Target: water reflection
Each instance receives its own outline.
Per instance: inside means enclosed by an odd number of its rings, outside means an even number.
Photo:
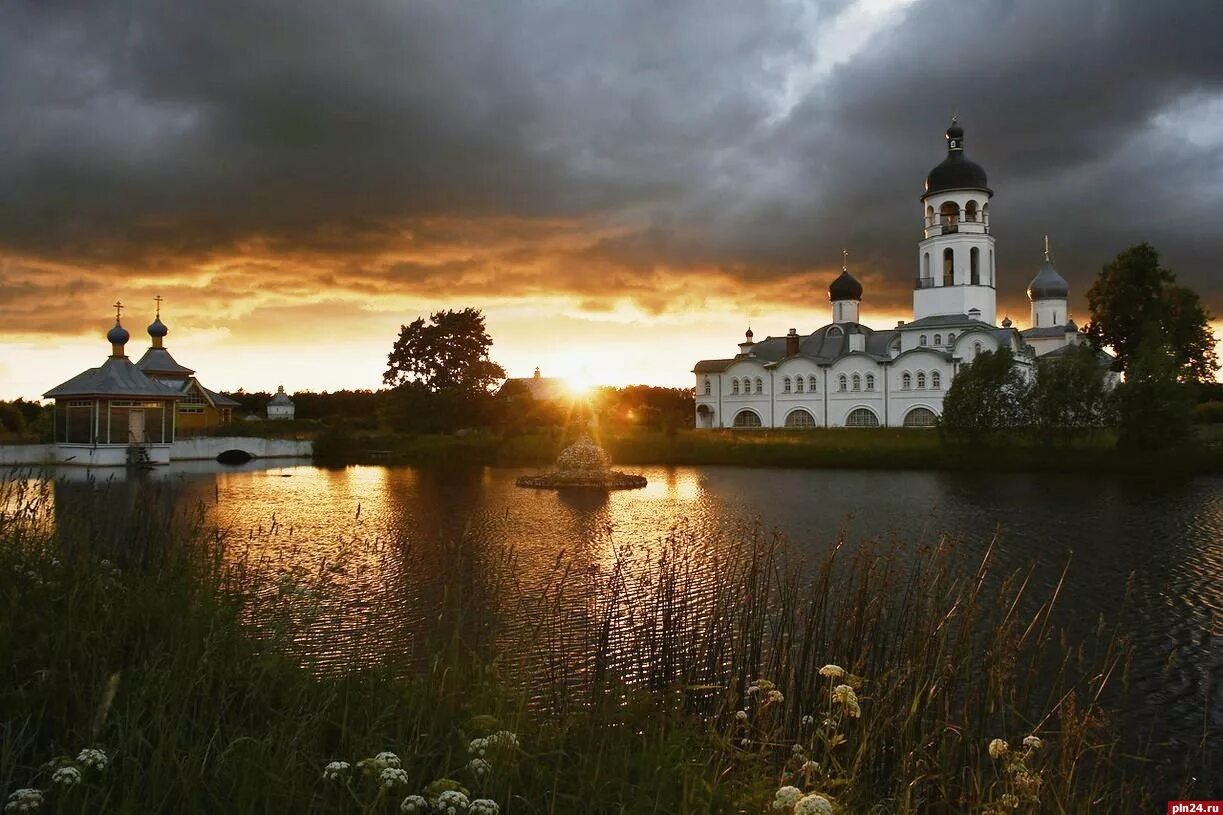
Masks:
[[[603,618],[606,591],[618,565],[646,564],[664,555],[668,532],[679,527],[716,547],[719,531],[757,521],[766,529],[778,528],[806,556],[819,557],[844,536],[848,552],[864,540],[930,543],[945,534],[959,540],[966,567],[976,564],[992,542],[999,572],[1032,568],[1033,595],[1048,594],[1069,562],[1059,622],[1085,633],[1102,613],[1125,622],[1137,647],[1135,668],[1138,696],[1147,716],[1178,722],[1164,731],[1171,750],[1223,731],[1218,689],[1223,681],[1223,654],[1218,646],[1223,595],[1223,478],[1155,483],[1073,476],[693,468],[645,468],[647,488],[609,493],[521,490],[514,485],[518,469],[439,471],[367,466],[330,471],[301,464],[271,466],[255,462],[237,470],[209,464],[178,464],[138,478],[173,485],[180,505],[202,504],[218,524],[229,529],[258,568],[271,575],[269,603],[309,623],[299,646],[304,658],[324,666],[372,661],[387,651],[420,648],[437,614],[472,614],[489,598],[516,597],[513,606],[486,610],[506,617],[505,647],[522,651],[548,643],[549,670],[578,673],[588,668],[592,620]],[[542,632],[537,600],[558,595],[569,627]],[[83,470],[65,470],[70,480],[57,486],[59,500],[79,500]],[[717,574],[693,568],[682,591],[708,592]],[[320,598],[298,596],[297,587],[325,574],[330,590]],[[635,648],[632,619],[616,617],[625,653]],[[519,592],[505,592],[493,585],[507,562]],[[644,601],[617,613],[645,615]]]

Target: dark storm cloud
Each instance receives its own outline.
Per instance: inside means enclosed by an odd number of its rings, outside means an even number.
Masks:
[[[487,295],[568,291],[593,304],[608,296],[632,297],[654,311],[667,306],[660,294],[711,269],[774,293],[793,278],[795,299],[820,300],[807,272],[833,266],[848,245],[875,307],[904,308],[916,254],[921,180],[942,155],[942,131],[953,108],[968,129],[968,153],[984,165],[999,196],[994,211],[1004,301],[1015,307],[1039,256],[1039,235],[1051,232],[1059,263],[1080,294],[1098,265],[1129,243],[1150,239],[1220,313],[1223,299],[1212,267],[1223,250],[1223,103],[1223,11],[1215,0],[1178,3],[924,0],[900,11],[848,61],[827,70],[828,37],[849,2],[548,2],[488,3],[223,0],[206,4],[129,1],[110,3],[6,3],[0,6],[0,249],[53,279],[78,280],[92,267],[187,275],[192,265],[257,255],[260,283],[283,293],[409,291]],[[0,271],[14,302],[44,294],[11,264]],[[236,297],[252,285],[251,265],[238,263],[215,279]]]

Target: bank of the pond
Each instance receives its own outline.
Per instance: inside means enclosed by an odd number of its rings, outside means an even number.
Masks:
[[[867,430],[805,431],[683,431],[672,433],[641,431],[599,433],[599,441],[617,465],[721,465],[800,468],[1035,472],[1185,475],[1223,473],[1223,441],[1202,431],[1191,445],[1156,451],[1119,450],[1112,435],[1103,432],[1071,441],[1047,444],[1017,435],[982,443],[950,443],[934,432],[889,429]],[[376,434],[354,435],[326,431],[316,444],[316,456],[321,463],[474,464],[500,466],[547,466],[573,438],[572,434],[537,433],[503,436],[479,433],[457,436]]]

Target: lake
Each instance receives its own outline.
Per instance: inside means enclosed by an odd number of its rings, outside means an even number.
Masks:
[[[526,490],[515,486],[515,477],[534,470],[481,468],[457,471],[369,466],[330,470],[304,464],[253,463],[237,469],[206,463],[181,464],[129,478],[173,485],[173,499],[183,505],[204,504],[212,519],[231,530],[257,566],[278,576],[286,604],[294,597],[282,587],[325,571],[330,585],[299,641],[302,652],[322,667],[360,663],[421,638],[436,607],[429,574],[446,569],[471,568],[491,552],[512,558],[514,578],[527,587],[557,581],[561,559],[579,603],[594,602],[579,584],[608,567],[622,551],[653,553],[677,526],[714,541],[720,530],[756,525],[782,533],[796,552],[817,559],[843,537],[847,551],[871,541],[907,546],[952,537],[967,571],[991,548],[995,574],[1031,569],[1031,597],[1046,598],[1066,570],[1056,619],[1075,636],[1086,636],[1100,617],[1123,623],[1135,646],[1133,673],[1140,710],[1132,711],[1145,732],[1155,723],[1153,751],[1167,756],[1196,749],[1223,734],[1223,649],[1219,648],[1223,587],[1223,477],[1152,481],[1072,475],[757,469],[726,467],[633,468],[649,478],[649,487],[604,495]],[[532,647],[531,611],[500,608],[519,637],[513,647]],[[70,501],[87,475],[79,470],[58,470],[57,502]]]

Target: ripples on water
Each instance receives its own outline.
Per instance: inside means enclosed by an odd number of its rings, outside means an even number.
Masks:
[[[679,528],[714,547],[731,529],[754,523],[783,533],[797,553],[818,560],[843,534],[848,551],[866,540],[916,545],[947,535],[958,540],[966,568],[974,566],[993,541],[996,573],[1032,569],[1032,594],[1047,597],[1069,561],[1057,622],[1084,637],[1100,616],[1122,623],[1133,639],[1140,719],[1167,725],[1157,730],[1160,750],[1199,750],[1223,731],[1218,689],[1223,676],[1220,622],[1223,605],[1223,478],[1156,483],[1083,476],[644,467],[648,488],[603,494],[518,490],[513,481],[523,470],[493,469],[447,472],[394,467],[354,467],[337,471],[298,466],[218,471],[200,467],[170,467],[157,475],[175,482],[182,503],[204,502],[214,521],[229,529],[258,568],[276,577],[268,587],[270,605],[306,624],[297,644],[304,656],[323,668],[375,661],[388,651],[419,649],[439,609],[454,608],[456,585],[475,598],[515,598],[486,612],[505,617],[503,648],[546,650],[545,669],[562,673],[590,669],[591,625],[619,566],[629,579],[662,554],[669,531]],[[690,570],[684,592],[705,593],[718,576],[709,561]],[[559,602],[572,626],[541,630],[541,602]],[[635,649],[632,620],[623,621],[621,652]],[[646,663],[627,654],[623,666],[630,679]],[[329,590],[319,597],[303,593],[322,575]],[[82,487],[68,482],[57,487],[61,498]],[[623,614],[644,613],[644,603],[628,603]],[[649,586],[630,586],[644,597]]]

